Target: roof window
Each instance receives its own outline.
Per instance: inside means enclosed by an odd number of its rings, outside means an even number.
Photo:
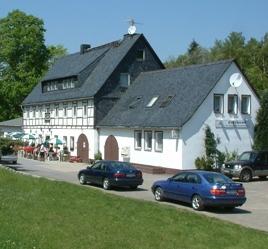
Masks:
[[[133,109],[137,107],[137,106],[141,100],[142,99],[141,96],[139,96],[135,98],[129,105],[129,109]]]
[[[160,96],[154,96],[149,102],[146,107],[152,107],[155,103],[159,97]]]
[[[161,103],[159,107],[162,108],[163,108],[169,105],[174,97],[176,95],[170,95],[166,97]]]

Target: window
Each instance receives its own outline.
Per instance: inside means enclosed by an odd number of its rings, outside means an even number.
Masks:
[[[33,107],[33,118],[37,117],[36,116],[36,109],[37,108]]]
[[[87,105],[84,105],[83,108],[84,112],[84,116],[87,116],[88,114],[88,109]]]
[[[77,106],[73,106],[73,116],[76,116],[77,114]]]
[[[238,104],[237,105],[238,100],[237,95],[228,95],[228,113],[231,114],[237,114],[237,110]]]
[[[136,56],[137,60],[138,61],[144,61],[145,59],[145,50],[143,49],[141,49],[137,51],[137,58]]]
[[[138,131],[134,131],[134,148],[137,150],[141,150],[142,146],[142,131],[140,130],[136,130]]]
[[[250,95],[242,95],[241,100],[241,113],[244,114],[250,114],[251,112],[251,100]]]
[[[159,96],[154,96],[149,102],[146,107],[152,107],[155,103],[157,100]]]
[[[66,118],[67,114],[67,106],[64,106],[64,115]]]
[[[133,109],[137,107],[137,106],[140,102],[142,98],[139,96],[135,98],[129,105],[129,109]]]
[[[128,87],[130,84],[130,74],[126,73],[121,73],[120,76],[120,86],[124,87]]]
[[[67,145],[67,136],[63,136],[63,144],[66,145]]]
[[[221,94],[214,94],[214,113],[217,113],[222,114],[224,111],[223,107],[224,107],[223,99],[223,95]]]
[[[155,131],[155,151],[160,152],[164,151],[163,150],[163,131]]]
[[[74,138],[72,135],[70,138],[70,150],[73,151],[74,151]]]
[[[149,151],[153,150],[152,149],[152,131],[144,131],[144,150]]]
[[[171,178],[173,181],[182,182],[186,182],[186,177],[187,173],[185,172],[181,173],[180,173],[176,175]]]
[[[58,117],[59,115],[59,107],[57,106],[55,106],[55,116]]]
[[[42,107],[40,107],[39,110],[39,118],[43,117],[42,116]]]
[[[163,108],[169,105],[174,96],[175,95],[170,95],[166,97],[161,103],[159,107],[162,108]]]
[[[27,119],[28,118],[29,118],[30,115],[29,110],[26,110]]]

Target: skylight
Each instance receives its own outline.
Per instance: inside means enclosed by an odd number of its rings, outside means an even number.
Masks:
[[[170,95],[166,97],[161,103],[159,107],[162,108],[163,108],[169,105],[171,101],[174,97],[176,95]]]
[[[141,96],[139,96],[135,98],[129,105],[129,109],[134,109],[138,104],[141,100],[142,99]]]
[[[146,107],[152,107],[155,103],[159,97],[160,96],[154,96],[147,105]]]

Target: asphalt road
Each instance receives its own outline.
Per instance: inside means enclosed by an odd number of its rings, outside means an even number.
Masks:
[[[227,211],[220,209],[211,209],[200,212],[200,214],[218,218],[245,226],[261,230],[268,232],[268,180],[262,180],[256,179],[249,183],[243,183],[246,190],[247,201],[243,206],[231,211]],[[10,167],[18,171],[31,175],[44,177],[55,180],[59,180],[77,184],[79,184],[77,177],[77,173],[80,169],[85,168],[85,164],[60,163],[56,161],[52,162],[42,162],[34,160],[19,158],[17,165],[7,165]],[[168,178],[170,175],[155,175],[143,173],[144,183],[138,190],[120,189],[110,190],[109,192],[117,195],[150,201],[154,201],[154,197],[151,192],[150,187],[155,180],[164,179]],[[188,210],[194,212],[190,206],[186,204],[169,202],[160,202],[164,205],[170,205]],[[104,191],[100,187],[88,185],[84,187],[95,188]]]

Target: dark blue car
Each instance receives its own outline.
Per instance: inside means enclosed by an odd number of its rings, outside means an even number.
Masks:
[[[152,187],[152,191],[157,201],[161,201],[165,199],[171,199],[180,201],[188,203],[192,203],[191,204],[194,210],[202,210],[208,206],[222,207],[230,209],[240,206],[244,204],[246,200],[245,194],[245,190],[242,184],[236,183],[229,178],[219,173],[214,172],[202,171],[192,170],[194,171],[185,171],[181,172],[166,180],[156,181]]]
[[[122,187],[125,186],[132,188],[130,189],[135,189],[143,183],[142,172],[138,170],[128,162],[110,161],[102,160],[104,161],[99,161],[83,170],[79,171],[78,177],[80,184],[93,183],[93,184],[102,185],[105,190],[107,190],[114,186]]]

